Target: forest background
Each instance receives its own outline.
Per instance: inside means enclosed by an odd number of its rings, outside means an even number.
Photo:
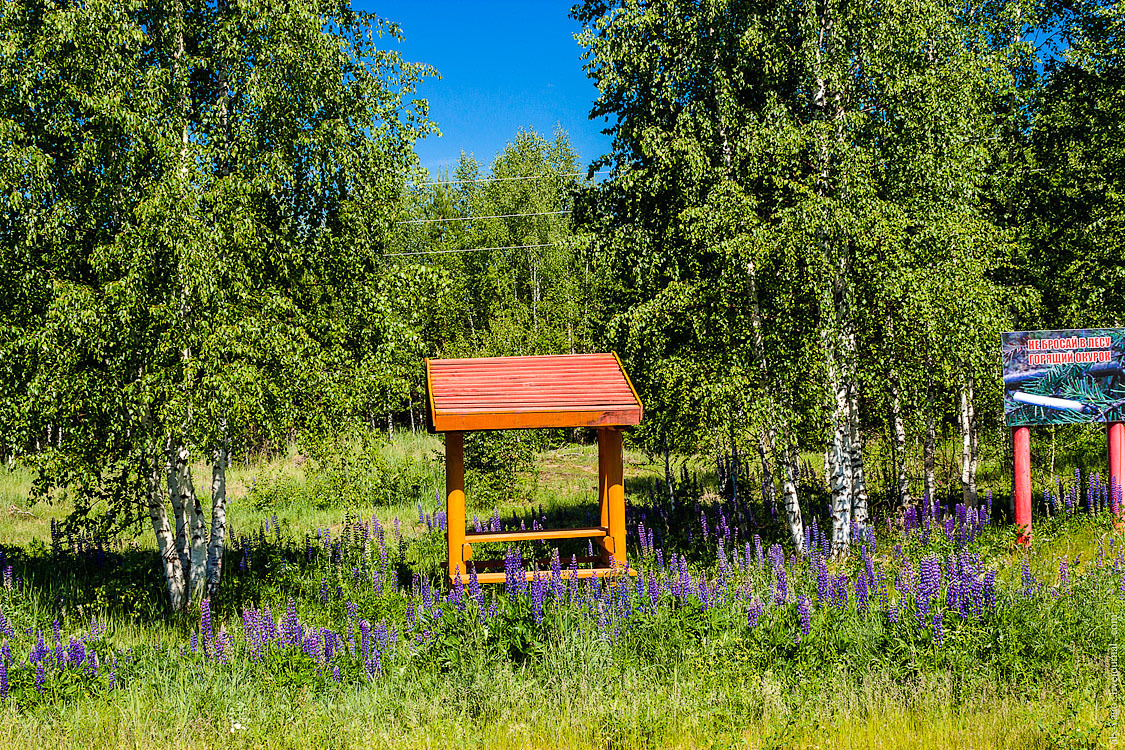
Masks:
[[[309,443],[357,424],[388,432],[425,423],[422,358],[617,350],[646,405],[645,421],[630,439],[652,455],[680,455],[711,455],[734,476],[753,464],[757,491],[784,506],[795,545],[803,539],[800,452],[823,454],[836,550],[877,511],[890,515],[920,498],[954,495],[975,505],[981,455],[1007,462],[998,351],[1002,330],[1121,326],[1125,317],[1125,262],[1123,258],[1125,11],[1119,2],[839,3],[586,1],[570,11],[583,26],[576,49],[600,92],[590,116],[608,118],[612,150],[589,165],[580,164],[565,135],[519,131],[490,165],[467,156],[437,180],[419,169],[411,144],[436,128],[414,87],[433,70],[386,49],[398,27],[336,3],[90,3],[62,6],[12,0],[0,12],[0,440],[7,461],[33,467],[39,496],[70,488],[78,517],[110,531],[152,521],[174,606],[218,582],[225,531],[226,469],[232,459]],[[550,438],[514,433],[481,438],[476,451],[513,467]],[[942,483],[934,455],[946,439],[960,445],[957,481]],[[200,457],[212,465],[210,518],[196,495],[190,465]]]

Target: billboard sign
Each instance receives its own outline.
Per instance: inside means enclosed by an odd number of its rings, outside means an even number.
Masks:
[[[1005,423],[1010,426],[1066,424],[1088,422],[1125,422],[1125,329],[1098,328],[1004,333],[1002,347]]]

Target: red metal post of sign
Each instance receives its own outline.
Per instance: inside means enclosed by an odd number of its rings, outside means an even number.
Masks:
[[[1116,490],[1119,496],[1123,488],[1125,479],[1125,423],[1119,422],[1107,424],[1107,437],[1109,460],[1109,469],[1111,490]],[[1111,502],[1114,511],[1119,517],[1125,512],[1112,497]]]
[[[1013,428],[1014,477],[1013,484],[1016,524],[1021,527],[1019,543],[1025,546],[1030,545],[1032,529],[1030,465],[1030,429],[1026,426]]]

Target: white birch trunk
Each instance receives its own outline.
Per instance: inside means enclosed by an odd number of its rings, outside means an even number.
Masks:
[[[961,478],[963,502],[965,505],[975,507],[977,502],[976,477],[977,452],[973,409],[974,393],[974,378],[970,368],[967,373],[961,390],[959,416],[962,435]]]
[[[899,385],[897,374],[892,367],[888,378],[891,398],[891,416],[894,435],[895,459],[895,470],[899,508],[905,508],[911,504],[910,487],[906,458],[906,433],[902,413]]]
[[[975,374],[971,369],[967,378],[966,386],[968,393],[968,424],[970,441],[970,453],[968,479],[969,498],[972,506],[977,507],[979,503],[979,494],[977,484],[977,474],[979,463],[979,424],[975,414]]]
[[[828,384],[834,398],[831,429],[826,457],[826,472],[831,494],[833,552],[838,555],[846,554],[850,544],[852,501],[852,481],[851,470],[848,390],[839,375],[834,355],[825,330],[821,335],[825,343]]]
[[[185,587],[183,572],[175,545],[162,495],[159,462],[155,455],[150,455],[152,462],[149,473],[147,490],[148,510],[156,539],[158,552],[164,574],[171,607],[175,611],[181,611],[186,604]]]
[[[797,486],[797,479],[799,475],[799,456],[796,443],[790,440],[789,436],[785,434],[784,438],[787,444],[782,452],[774,454],[780,459],[779,464],[782,469],[782,492],[784,500],[787,523],[795,546],[801,553],[808,552],[804,548],[803,520],[800,507]]]
[[[212,469],[212,483],[211,487],[212,499],[211,527],[205,574],[206,580],[207,595],[212,598],[217,590],[221,577],[222,562],[226,531],[226,470],[229,457],[225,443],[215,454]]]
[[[190,558],[188,544],[188,534],[187,511],[180,492],[180,477],[185,470],[181,462],[181,455],[187,455],[181,452],[180,448],[169,438],[166,447],[166,468],[167,490],[172,508],[175,527],[175,549],[180,567],[180,576],[187,586],[187,578],[190,574]]]
[[[936,495],[936,446],[935,397],[932,376],[928,382],[927,395],[925,436],[923,450],[924,496],[926,502],[934,503]],[[927,354],[926,361],[927,372],[932,373],[934,365],[932,357]]]
[[[859,412],[857,387],[853,379],[848,389],[849,397],[849,409],[848,413],[849,429],[849,458],[851,474],[851,512],[852,518],[860,529],[866,529],[868,522],[868,498],[865,479],[863,460],[863,441],[859,426]]]
[[[828,469],[832,503],[832,537],[834,553],[839,555],[846,554],[850,544],[851,518],[850,463],[846,454],[846,427],[842,426],[840,418],[835,418],[833,424],[831,440],[828,448],[826,465]]]
[[[202,594],[205,575],[207,550],[207,535],[206,520],[200,500],[195,491],[189,461],[187,448],[181,447],[178,462],[182,469],[178,477],[180,498],[187,511],[190,538],[189,542],[188,595],[190,599],[198,599]]]
[[[763,430],[758,432],[758,446],[760,459],[762,467],[762,479],[766,502],[771,507],[775,507],[777,499],[777,490],[774,482],[774,478],[769,463],[769,454],[772,450],[773,429],[768,431]]]

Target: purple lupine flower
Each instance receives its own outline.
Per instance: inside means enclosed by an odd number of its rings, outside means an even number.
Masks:
[[[229,664],[230,660],[229,653],[232,640],[230,635],[226,631],[221,631],[217,639],[215,647],[216,656],[220,663]]]
[[[856,580],[855,590],[856,608],[857,612],[865,614],[868,610],[868,590],[867,579],[864,573],[861,571]]]
[[[0,705],[6,702],[9,693],[8,674],[8,667],[7,660],[3,658],[0,658]],[[7,641],[5,641],[5,646],[7,645]]]
[[[1025,588],[1025,592],[1029,593],[1035,583],[1035,579],[1030,570],[1029,558],[1026,554],[1021,561],[1021,579]]]
[[[67,664],[74,667],[79,667],[85,662],[86,656],[85,643],[72,637],[69,641],[66,659]]]
[[[919,564],[919,596],[929,601],[935,598],[940,590],[943,574],[941,561],[938,557],[930,555],[922,559]]]
[[[516,581],[517,575],[522,575],[522,564],[516,561],[516,552],[509,546],[505,556],[505,584],[506,594],[510,597],[514,597],[520,592]]]
[[[875,570],[875,584],[871,593],[873,595],[880,610],[886,611],[889,604],[889,597],[886,576],[881,567]]]
[[[757,628],[762,611],[762,606],[760,601],[756,598],[751,601],[748,612],[748,626],[752,629]]]
[[[811,629],[811,614],[808,599],[802,594],[797,597],[797,610],[799,618],[800,630],[803,635],[808,635]]]
[[[54,664],[57,669],[61,669],[65,664],[65,650],[62,644],[61,637],[61,628],[59,620],[55,619],[52,625],[53,629],[54,649]]]
[[[534,575],[531,588],[532,608],[533,618],[536,624],[540,624],[543,619],[543,611],[546,589],[545,577],[537,571]]]
[[[841,572],[835,578],[831,595],[832,601],[835,607],[841,611],[847,610],[849,597],[849,580],[846,572]]]
[[[828,571],[826,562],[823,556],[816,554],[817,593],[817,600],[819,604],[824,604],[829,600],[830,577]]]
[[[476,601],[479,606],[482,602],[482,593],[478,576],[475,564],[470,566],[469,592],[469,596]]]
[[[334,665],[332,672],[332,678],[334,682],[339,683],[342,681],[341,673],[338,665]]]
[[[558,547],[553,548],[550,563],[551,586],[556,602],[561,600],[563,590],[561,572],[561,562]]]
[[[933,618],[933,636],[936,643],[939,648],[942,647],[944,641],[944,637],[942,625],[942,612],[939,610],[934,613]]]
[[[779,545],[774,544],[770,546],[769,554],[771,566],[775,575],[775,604],[779,606],[785,602],[788,598],[788,592],[784,553]]]
[[[46,674],[44,662],[41,660],[37,662],[36,667],[35,688],[38,693],[42,693],[44,690],[44,685]]]
[[[285,635],[285,645],[299,645],[302,639],[302,630],[297,617],[296,605],[294,599],[290,597],[287,603],[286,614],[283,623],[282,630]]]
[[[201,602],[201,621],[200,631],[202,635],[203,647],[205,653],[207,650],[212,638],[212,627],[210,606],[208,598],[203,598]]]
[[[455,567],[455,574],[450,596],[458,610],[464,610],[464,587],[461,575],[460,564]]]

